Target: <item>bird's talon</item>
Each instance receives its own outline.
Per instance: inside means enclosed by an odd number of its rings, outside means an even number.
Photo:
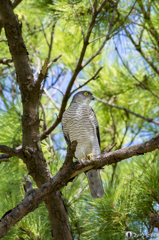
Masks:
[[[93,159],[93,154],[91,153],[87,155],[87,157],[91,162]]]

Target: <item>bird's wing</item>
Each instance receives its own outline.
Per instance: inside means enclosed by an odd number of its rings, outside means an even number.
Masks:
[[[69,134],[67,130],[67,122],[66,115],[66,111],[65,111],[62,118],[62,129],[65,140],[68,146],[71,146],[71,141],[69,137]]]
[[[100,145],[100,137],[99,126],[98,121],[95,114],[94,110],[91,108],[90,109],[90,115],[91,119],[95,125],[96,129],[96,134],[98,139],[99,147]]]
[[[68,146],[71,146],[71,142],[68,134],[66,134],[63,128],[63,124],[62,126],[63,134],[66,142]]]
[[[91,194],[93,198],[99,198],[104,196],[104,190],[100,174],[100,170],[96,170],[92,169],[94,170],[89,170],[86,174],[88,180],[89,186],[91,193]],[[91,120],[91,124],[93,124],[95,126],[97,139],[98,139],[99,146],[100,148],[100,136],[98,120],[97,119],[93,109],[91,108],[90,107],[89,117]]]

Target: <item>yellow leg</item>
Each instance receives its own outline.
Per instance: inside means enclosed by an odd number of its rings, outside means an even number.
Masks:
[[[87,155],[87,157],[91,162],[93,160],[93,156],[95,156],[91,153]]]
[[[91,162],[93,160],[93,156],[95,156],[91,153],[87,155],[84,155],[84,158],[81,159],[82,163],[85,159],[89,159]]]

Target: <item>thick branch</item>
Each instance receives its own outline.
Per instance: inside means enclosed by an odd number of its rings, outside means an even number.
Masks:
[[[14,150],[19,151],[19,153],[23,151],[21,151],[22,149],[22,145],[19,146],[14,149],[13,150],[11,153],[12,153],[12,155],[8,153],[9,152],[0,155],[0,162],[3,161],[4,161],[13,156],[15,156],[15,153],[14,155]],[[5,152],[3,150],[7,151],[11,151],[12,148],[5,146],[3,147],[7,147],[5,148],[2,147],[0,151],[1,152]],[[4,145],[0,145],[2,146]],[[20,156],[19,158],[21,158]]]
[[[22,37],[21,24],[19,23],[17,15],[14,14],[10,0],[0,0],[0,14],[3,24],[8,42],[9,47],[15,67],[17,76],[17,80],[20,88],[22,99],[23,109],[22,126],[23,134],[23,138],[22,145],[25,156],[24,161],[26,164],[30,174],[33,178],[39,188],[45,183],[50,180],[51,175],[47,167],[47,164],[42,151],[41,147],[39,129],[39,104],[41,93],[40,89],[41,85],[38,81],[37,85],[34,81],[33,74],[29,64],[28,54]],[[49,195],[45,198],[45,203],[49,213],[50,221],[52,228],[54,239],[66,239],[72,240],[67,213],[62,200],[61,194],[57,192],[56,195],[57,196]],[[57,210],[58,214],[55,214]]]
[[[13,0],[12,3],[12,5],[13,9],[17,7],[20,3],[21,2],[23,1],[21,0]]]
[[[84,160],[82,163],[81,161],[77,162],[72,162],[73,155],[72,153],[75,149],[77,143],[74,143],[72,151],[69,149],[67,156],[67,160],[64,164],[60,171],[57,173],[55,177],[51,179],[48,183],[44,184],[41,189],[36,190],[28,196],[17,206],[3,217],[0,222],[0,238],[2,238],[13,225],[23,217],[30,212],[35,210],[38,206],[44,200],[46,195],[50,194],[51,192],[55,192],[59,190],[66,185],[68,181],[76,176],[81,173],[89,170],[93,168],[96,169],[102,168],[106,165],[110,165],[116,163],[134,156],[142,155],[146,153],[151,152],[159,148],[159,134],[157,136],[148,141],[144,143],[129,147],[117,150],[113,152],[105,153],[99,155],[99,156],[95,157],[94,161]]]
[[[9,156],[13,156],[23,159],[24,157],[22,150],[17,149],[8,147],[9,146],[1,145],[0,146],[0,151],[1,153],[5,153],[9,155]],[[5,158],[5,155],[4,156]]]
[[[0,59],[0,63],[5,65],[9,65],[7,64],[13,62],[14,61],[10,58],[11,59],[2,58],[4,59]]]

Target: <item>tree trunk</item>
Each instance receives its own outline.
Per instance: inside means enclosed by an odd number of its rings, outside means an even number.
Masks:
[[[33,178],[39,188],[45,183],[50,180],[51,175],[47,167],[46,161],[43,154],[41,148],[39,128],[39,114],[40,88],[41,83],[34,82],[33,75],[29,63],[28,54],[22,37],[21,30],[21,26],[19,23],[17,16],[13,13],[13,9],[10,0],[0,0],[0,14],[1,20],[5,29],[6,36],[15,67],[22,98],[23,110],[22,126],[23,132],[23,139],[22,146],[24,153],[25,158],[24,162],[26,163],[29,173]],[[55,240],[65,239],[72,240],[71,232],[68,217],[66,211],[60,192],[57,192],[48,196],[45,201],[46,206],[48,210],[51,224],[53,232],[53,236]]]

